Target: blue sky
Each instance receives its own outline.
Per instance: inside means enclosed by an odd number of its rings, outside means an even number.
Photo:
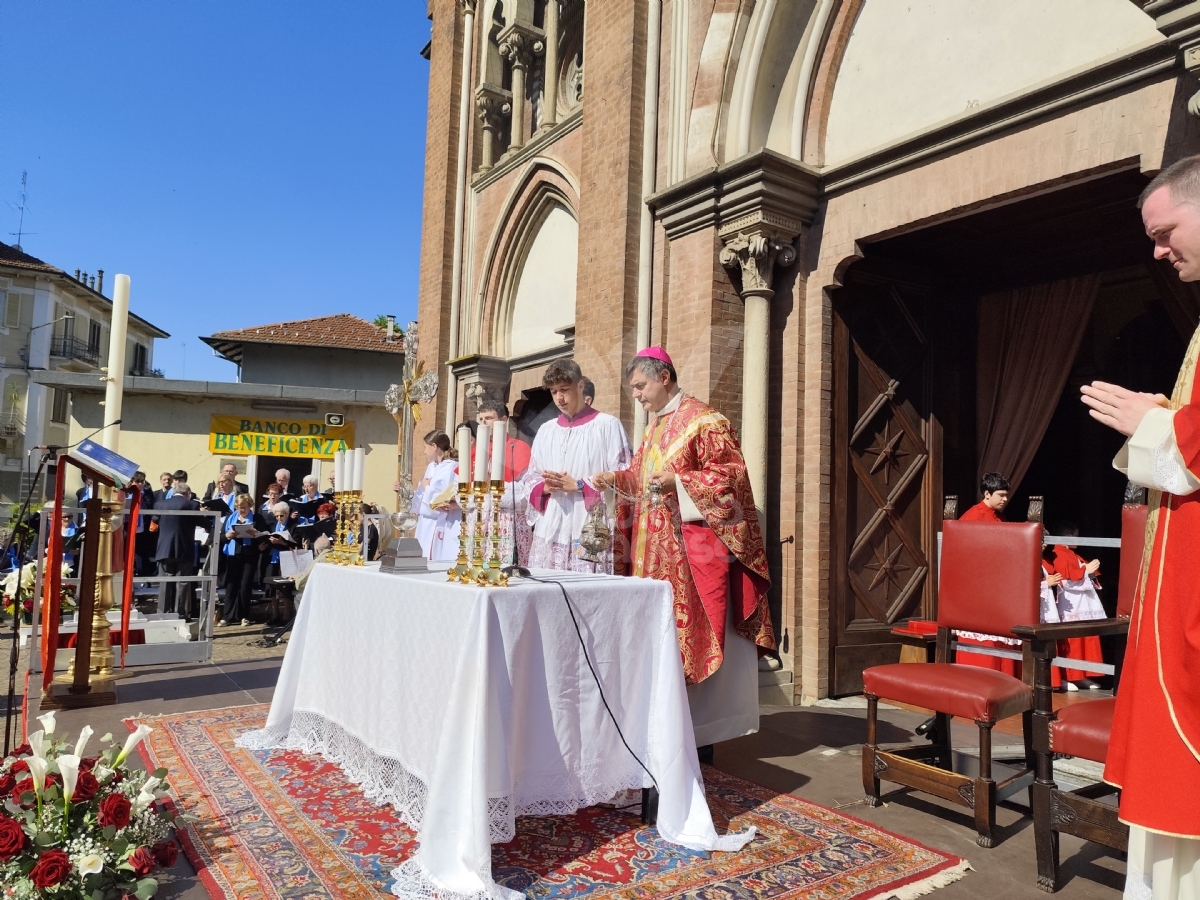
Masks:
[[[430,33],[425,0],[357,0],[345,4],[300,0],[203,0],[199,2],[0,0],[0,240],[13,244],[22,170],[29,171],[24,250],[67,271],[104,269],[107,295],[118,271],[132,276],[131,309],[173,335],[156,344],[155,364],[173,378],[236,380],[236,367],[215,357],[197,336],[263,323],[349,311],[366,318],[393,312],[402,324],[415,317],[429,62],[418,56]]]

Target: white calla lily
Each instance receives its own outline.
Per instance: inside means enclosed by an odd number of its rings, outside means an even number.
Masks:
[[[73,796],[76,788],[79,773],[80,757],[72,754],[63,754],[58,757],[57,761],[62,779],[62,783],[64,800],[69,802]]]
[[[94,853],[90,853],[74,857],[74,862],[81,875],[87,876],[102,873],[104,865],[103,858],[98,854]]]
[[[38,717],[38,721],[42,723],[46,736],[53,735],[56,725],[56,716],[55,711],[51,710]]]
[[[84,747],[94,732],[90,726],[85,725],[81,730],[74,749],[74,755],[82,759]]]
[[[35,756],[29,758],[27,761],[31,778],[33,782],[35,790],[40,794],[45,784],[45,779],[49,765],[49,763],[43,758]]]
[[[27,741],[34,757],[42,760],[46,760],[46,743],[43,731],[39,730],[28,735]]]
[[[137,728],[127,739],[121,751],[118,755],[115,761],[118,764],[122,763],[129,755],[153,729],[144,724],[139,724]]]

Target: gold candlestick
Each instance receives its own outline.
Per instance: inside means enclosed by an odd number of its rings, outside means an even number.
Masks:
[[[366,546],[365,521],[359,522],[363,504],[363,491],[355,491],[354,495],[351,521],[353,525],[355,537],[354,550],[352,561],[353,566],[364,566],[364,555]]]
[[[485,539],[483,512],[483,502],[487,492],[487,481],[474,481],[472,485],[472,493],[474,500],[473,527],[473,542],[469,583],[487,584],[487,577],[485,563]]]
[[[489,585],[507,587],[508,577],[502,570],[502,562],[500,557],[501,533],[501,522],[500,517],[501,503],[505,488],[504,480],[491,480],[490,489],[492,499],[491,550],[487,573],[487,581]]]
[[[470,485],[466,482],[459,482],[457,488],[458,503],[462,514],[459,539],[459,553],[455,565],[448,570],[448,582],[470,583],[469,575],[470,569],[467,547],[467,500],[470,490]]]

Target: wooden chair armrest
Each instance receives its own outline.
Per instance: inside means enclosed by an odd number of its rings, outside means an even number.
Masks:
[[[1076,637],[1116,635],[1127,633],[1130,620],[1126,618],[1111,618],[1086,621],[1015,626],[1012,632],[1023,640],[1038,641],[1052,641]]]

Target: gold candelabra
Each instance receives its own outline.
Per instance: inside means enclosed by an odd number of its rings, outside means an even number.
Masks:
[[[362,491],[343,491],[334,493],[333,501],[337,509],[337,521],[335,529],[335,541],[326,558],[334,564],[348,566],[363,566],[362,548],[358,531],[358,517],[362,507]]]
[[[492,480],[458,484],[458,498],[463,517],[460,529],[458,559],[448,572],[448,581],[455,583],[503,587],[507,586],[508,576],[501,570],[500,547],[501,539],[500,506],[505,487],[505,482]],[[484,499],[490,494],[492,500],[490,517],[485,516]],[[474,500],[470,505],[467,501],[469,497]],[[468,541],[471,545],[468,553]]]

